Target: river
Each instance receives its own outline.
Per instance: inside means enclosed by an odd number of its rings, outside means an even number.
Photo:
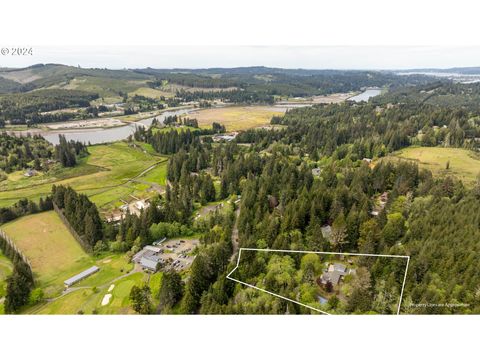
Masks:
[[[349,101],[359,102],[363,101],[367,101],[372,97],[374,97],[381,94],[381,89],[375,88],[371,88],[373,89],[366,89],[364,92],[352,97],[348,98]]]
[[[69,140],[79,141],[83,143],[97,144],[113,142],[123,140],[134,133],[138,126],[144,126],[149,127],[155,117],[159,122],[163,122],[166,117],[170,116],[187,114],[192,111],[197,110],[192,108],[183,109],[172,111],[166,111],[156,116],[130,123],[124,126],[102,129],[104,128],[95,128],[82,130],[62,131],[51,131],[42,135],[46,140],[55,145],[59,144],[59,134],[63,134],[69,142]]]

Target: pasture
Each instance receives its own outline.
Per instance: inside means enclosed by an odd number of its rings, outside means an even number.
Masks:
[[[35,201],[49,194],[53,185],[67,185],[78,191],[86,194],[102,210],[110,210],[116,206],[120,200],[132,194],[138,194],[142,189],[128,181],[139,175],[148,168],[164,158],[155,155],[148,151],[144,152],[141,147],[131,148],[124,141],[110,144],[90,146],[88,150],[91,154],[86,158],[82,159],[79,165],[73,168],[62,168],[37,176],[27,178],[20,174],[10,174],[7,180],[0,182],[0,207],[11,205],[24,197]]]
[[[151,183],[155,183],[161,185],[166,185],[167,171],[167,161],[163,162],[153,169],[149,171],[137,179],[140,180],[145,181]]]
[[[148,87],[141,87],[133,91],[128,94],[131,98],[132,97],[136,95],[155,99],[160,99],[161,97],[170,98],[175,96],[175,92],[162,91],[162,90],[152,88]]]
[[[480,156],[469,150],[456,148],[426,147],[408,147],[389,156],[395,158],[412,160],[418,163],[421,168],[425,168],[431,171],[435,176],[444,176],[449,175],[454,176],[461,180],[467,185],[472,185],[476,180],[477,175],[480,173]],[[449,162],[449,169],[446,169],[447,162]]]
[[[87,254],[86,254],[61,221],[57,214],[53,211],[36,214],[22,217],[14,221],[5,224],[1,227],[12,239],[18,247],[30,261],[37,285],[43,288],[46,295],[51,295],[63,289],[63,281],[89,267],[93,265],[93,259]]]
[[[272,106],[232,106],[230,107],[215,108],[195,111],[188,114],[188,117],[197,119],[200,127],[203,128],[210,128],[213,122],[219,123],[225,126],[227,131],[234,131],[243,130],[269,124],[272,117],[275,116],[283,116],[285,109],[280,108],[276,108]]]

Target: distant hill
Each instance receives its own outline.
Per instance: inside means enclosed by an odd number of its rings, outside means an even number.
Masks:
[[[4,69],[0,70],[0,93],[26,91],[42,88],[51,87],[103,92],[101,90],[110,90],[110,92],[117,93],[123,90],[131,92],[130,88],[124,89],[125,83],[129,81],[136,81],[144,83],[153,77],[128,70],[88,69],[58,64],[39,64],[18,69]],[[93,85],[87,80],[96,79]],[[72,84],[72,80],[77,80],[77,82]],[[112,84],[112,81],[117,81],[117,84]],[[139,88],[136,85],[131,88]],[[90,84],[92,88],[88,88]]]
[[[88,69],[58,64],[37,64],[25,68],[15,69],[0,69],[0,93],[23,92],[48,88],[71,90],[80,90],[99,94],[102,97],[119,98],[143,88],[153,88],[160,91],[169,92],[172,97],[177,91],[192,88],[193,90],[212,89],[236,89],[269,96],[292,96],[297,97],[328,94],[338,92],[358,91],[366,87],[394,87],[430,83],[431,77],[419,75],[400,76],[388,71],[338,70],[327,69],[321,70],[272,68],[260,66],[229,68],[184,69],[155,69],[151,68],[115,70],[107,69]],[[166,88],[164,84],[177,85]]]

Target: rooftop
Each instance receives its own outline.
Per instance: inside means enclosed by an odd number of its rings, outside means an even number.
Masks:
[[[68,279],[64,281],[64,284],[67,286],[73,285],[75,283],[89,276],[98,271],[99,271],[99,268],[96,266],[92,266],[92,267]]]

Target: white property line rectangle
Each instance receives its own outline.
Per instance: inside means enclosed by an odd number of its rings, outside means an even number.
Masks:
[[[320,313],[328,315],[332,315],[331,314],[299,302],[269,291],[244,282],[234,278],[230,276],[239,266],[242,250],[251,251],[271,252],[296,253],[302,253],[306,254],[310,253],[314,254],[335,255],[358,256],[384,257],[387,258],[403,258],[407,260],[404,277],[401,290],[400,297],[397,310],[397,315],[401,314],[400,313],[401,304],[410,260],[410,256],[404,255],[396,255],[374,254],[352,253],[330,252],[309,251],[295,250],[266,249],[247,248],[240,248],[238,256],[237,263],[234,269],[227,274],[226,278],[241,284],[269,294],[290,302],[303,306]]]

